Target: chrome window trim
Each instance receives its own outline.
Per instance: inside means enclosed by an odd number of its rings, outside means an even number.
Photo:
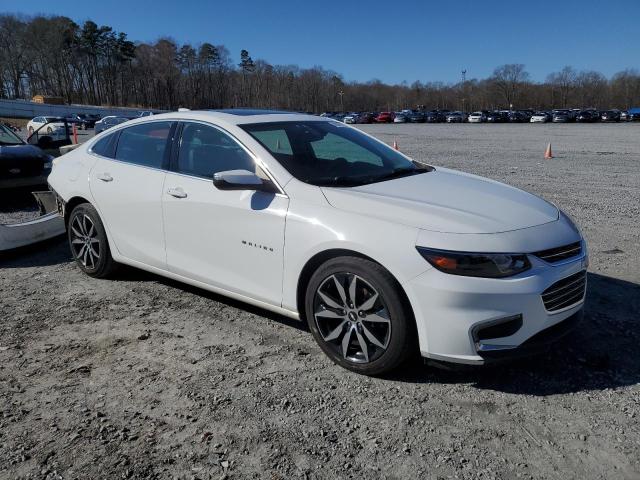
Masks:
[[[150,123],[154,123],[167,122],[171,123],[181,121],[177,119],[164,119],[159,119],[151,120],[147,122],[141,122],[134,125],[124,125],[128,122],[124,122],[113,127],[109,129],[103,131],[96,135],[91,139],[87,145],[86,150],[87,152],[100,158],[104,158],[110,160],[115,160],[108,157],[104,157],[92,151],[93,147],[103,136],[112,135],[121,130],[135,126]],[[123,163],[130,164],[132,163],[126,162],[120,162]]]
[[[260,167],[279,190],[275,195],[285,198],[290,198],[262,159],[255,154],[241,141],[234,135],[227,130],[215,124],[206,121],[193,119],[175,118],[168,119],[158,119],[141,122],[136,125],[151,123],[165,122],[198,123],[215,128],[227,135],[237,142],[240,146],[256,163]],[[157,168],[139,165],[133,163],[121,161],[114,158],[105,157],[93,151],[93,147],[99,140],[94,137],[86,148],[86,152],[98,158],[123,164],[151,170],[164,172],[209,182],[213,182],[213,179],[208,179],[198,176],[186,174],[162,168]],[[108,135],[116,134],[119,131],[134,125],[125,126],[124,123],[110,129]]]
[[[177,120],[169,119],[157,119],[157,120],[146,122],[142,122],[134,125],[124,126],[120,128],[110,129],[109,133],[103,137],[96,139],[96,137],[92,138],[90,144],[86,147],[86,152],[97,158],[122,164],[146,169],[154,171],[160,171],[165,172],[170,171],[163,168],[150,167],[108,157],[103,156],[93,151],[93,147],[98,141],[107,136],[116,134],[118,131],[135,126],[150,123],[173,123]],[[125,122],[118,125],[124,125]]]

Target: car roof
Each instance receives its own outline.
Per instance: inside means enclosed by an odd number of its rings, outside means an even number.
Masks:
[[[335,120],[310,114],[273,110],[241,109],[223,109],[221,110],[195,110],[171,112],[144,117],[131,120],[131,124],[138,123],[143,123],[162,120],[191,120],[208,121],[217,124],[235,125],[261,123],[292,121],[323,121],[330,122]]]

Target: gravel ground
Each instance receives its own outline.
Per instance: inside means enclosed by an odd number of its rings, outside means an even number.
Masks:
[[[19,223],[35,219],[39,216],[39,209],[36,201],[31,193],[30,189],[19,189],[21,190],[0,191],[0,224],[10,224]],[[36,190],[46,190],[46,184],[45,186],[37,187]]]
[[[387,378],[367,378],[342,370],[326,358],[300,323],[149,274],[126,268],[115,281],[100,281],[83,276],[71,261],[66,245],[60,239],[0,257],[0,411],[0,478],[270,478],[490,478],[613,479],[640,478],[640,358],[638,354],[640,298],[640,125],[378,125],[362,127],[385,141],[398,141],[401,150],[417,158],[501,180],[541,195],[566,209],[583,229],[590,245],[591,262],[585,320],[574,336],[563,340],[551,354],[495,369],[449,372],[424,366],[418,360]],[[547,142],[552,142],[556,159],[541,160]]]

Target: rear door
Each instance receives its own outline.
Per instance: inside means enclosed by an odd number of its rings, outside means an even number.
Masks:
[[[289,201],[285,195],[247,190],[241,191],[221,191],[213,185],[213,174],[222,171],[242,169],[251,171],[268,178],[245,148],[226,132],[209,124],[185,121],[181,126],[181,135],[176,147],[172,172],[167,173],[162,197],[168,270],[183,276],[275,305],[281,305],[285,219]]]
[[[144,123],[120,130],[98,142],[92,149],[92,153],[99,157],[90,174],[90,183],[91,191],[96,201],[96,206],[111,236],[114,246],[121,255],[130,260],[166,270],[166,257],[163,231],[161,198],[165,176],[165,170],[169,163],[170,144],[176,124],[166,121],[157,121]]]

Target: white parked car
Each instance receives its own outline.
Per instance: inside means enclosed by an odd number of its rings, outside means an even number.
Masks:
[[[58,140],[66,138],[67,134],[65,124],[59,117],[45,116],[38,116],[29,121],[26,126],[28,137],[36,133],[40,136],[48,136],[52,137],[52,140]]]
[[[359,118],[360,118],[359,114],[355,113],[350,113],[343,118],[343,122],[347,124],[355,124],[359,122]]]
[[[439,361],[479,364],[536,351],[564,333],[581,317],[586,288],[588,259],[585,241],[571,219],[552,204],[521,190],[488,179],[414,161],[362,131],[339,122],[310,115],[248,110],[172,112],[118,125],[58,159],[49,178],[68,227],[69,245],[80,269],[92,277],[107,277],[120,262],[219,293],[306,322],[323,351],[336,363],[359,373],[378,374],[396,368],[418,348],[423,357]]]
[[[551,121],[551,117],[548,113],[542,112],[538,112],[533,115],[532,115],[530,119],[530,123],[546,123],[550,121]]]
[[[486,115],[482,112],[477,111],[479,112],[474,112],[469,115],[467,119],[469,123],[481,123],[486,122]]]
[[[393,119],[393,123],[406,123],[408,122],[408,118],[406,114],[401,112],[396,112]]]

